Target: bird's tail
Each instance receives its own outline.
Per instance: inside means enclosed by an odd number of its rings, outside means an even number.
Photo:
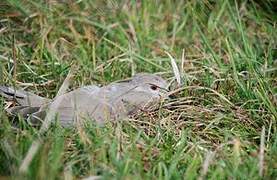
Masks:
[[[0,96],[4,97],[5,100],[8,101],[14,102],[15,106],[7,108],[6,111],[11,114],[15,115],[19,115],[22,117],[27,119],[30,115],[36,114],[40,112],[40,108],[50,102],[50,99],[42,97],[32,93],[23,90],[19,90],[9,87],[4,86],[0,86]]]

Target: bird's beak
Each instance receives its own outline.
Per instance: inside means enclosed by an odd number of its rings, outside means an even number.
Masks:
[[[173,99],[176,98],[175,92],[176,93],[175,91],[167,91],[166,97],[169,99]]]

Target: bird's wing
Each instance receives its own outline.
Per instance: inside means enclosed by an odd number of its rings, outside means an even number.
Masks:
[[[94,120],[102,125],[106,121],[111,121],[121,119],[126,117],[127,115],[124,105],[121,99],[117,101],[113,100],[113,97],[121,93],[120,88],[114,88],[110,88],[104,87],[100,88],[90,87],[81,88],[71,92],[63,95],[57,98],[50,106],[56,110],[59,116],[60,121],[62,126],[71,126],[79,120],[82,121],[85,119],[90,119]]]
[[[46,112],[50,110],[57,114],[62,126],[72,126],[77,115],[77,112],[81,110],[82,102],[86,102],[89,98],[93,97],[96,92],[100,89],[99,87],[94,85],[89,85],[91,86],[85,86],[72,91],[64,94],[57,97],[50,103],[46,106],[43,106],[39,111],[38,115],[33,119],[41,118],[43,119],[44,117],[40,117],[40,115],[44,115],[44,116],[48,113]],[[45,113],[40,113],[43,112]],[[38,114],[33,114],[36,115]]]
[[[62,126],[72,126],[78,120],[91,119],[95,120],[100,123],[102,123],[107,120],[114,119],[120,116],[118,115],[119,111],[115,110],[118,109],[119,105],[115,107],[109,102],[109,98],[112,92],[102,90],[104,89],[94,86],[86,86],[65,94],[58,97],[49,105],[47,109],[54,109],[58,115],[60,122]]]

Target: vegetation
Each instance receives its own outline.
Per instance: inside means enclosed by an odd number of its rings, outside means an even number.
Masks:
[[[165,100],[157,111],[140,115],[129,120],[110,124],[100,127],[92,123],[83,128],[65,129],[55,123],[43,136],[38,133],[38,128],[32,127],[22,120],[8,117],[4,109],[7,104],[1,98],[0,119],[0,178],[31,179],[76,179],[80,178],[151,179],[277,179],[277,104],[276,19],[274,1],[230,1],[226,0],[212,1],[208,0],[202,1],[117,1],[83,0],[75,1],[51,0],[47,1],[35,0],[5,0],[0,2],[0,84],[21,87],[47,97],[54,97],[72,67],[74,76],[70,88],[73,89],[83,85],[92,84],[104,85],[116,80],[123,79],[139,72],[159,73],[170,82],[174,77],[170,59],[165,51],[169,52],[175,59],[180,69],[183,85],[179,88],[175,82],[170,88],[176,91],[173,99]],[[23,173],[19,169],[32,143],[39,137],[41,144]]]

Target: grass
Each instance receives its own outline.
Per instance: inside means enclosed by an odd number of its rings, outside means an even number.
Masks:
[[[105,84],[128,77],[139,72],[159,73],[170,81],[174,77],[170,60],[165,51],[169,52],[175,59],[182,73],[182,87],[174,93],[176,98],[163,102],[159,110],[148,114],[141,114],[131,120],[99,127],[92,123],[83,128],[71,129],[64,129],[54,124],[44,135],[39,136],[37,128],[31,127],[21,119],[17,127],[12,126],[12,119],[8,117],[3,110],[5,104],[1,98],[0,123],[0,178],[27,179],[77,179],[86,177],[111,179],[276,179],[277,175],[277,87],[276,45],[277,39],[275,6],[273,1],[230,1],[226,0],[212,1],[119,1],[55,1],[7,0],[0,3],[0,84],[15,85],[48,97],[54,97],[62,84],[70,68],[74,69],[74,78],[71,83],[71,89],[88,84]],[[31,144],[38,137],[42,139],[42,143],[25,173],[18,172]],[[178,87],[173,82],[172,91]]]

